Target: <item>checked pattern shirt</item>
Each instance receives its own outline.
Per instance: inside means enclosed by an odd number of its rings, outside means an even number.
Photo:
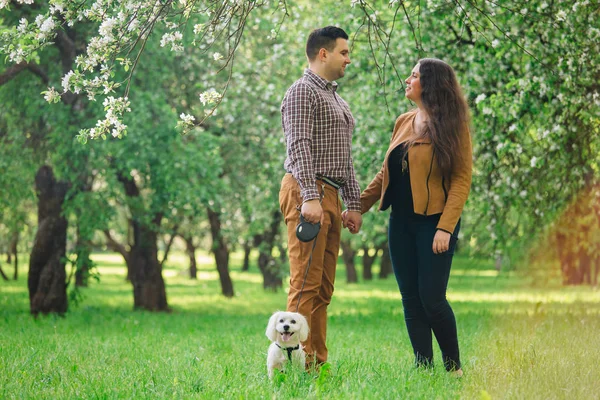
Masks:
[[[298,182],[303,200],[319,199],[319,193],[316,186],[316,175],[322,175],[341,183],[340,192],[342,199],[350,211],[361,211],[360,200],[360,189],[356,178],[351,155],[352,132],[355,126],[355,121],[347,103],[336,93],[337,83],[328,81],[306,68],[303,76],[288,89],[281,105],[282,123],[286,143],[287,155],[284,166],[286,171],[291,173]]]

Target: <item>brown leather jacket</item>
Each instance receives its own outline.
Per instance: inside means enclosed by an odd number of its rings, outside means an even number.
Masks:
[[[444,179],[433,154],[433,147],[429,139],[420,139],[410,149],[408,155],[409,169],[414,209],[414,213],[428,216],[442,213],[437,228],[452,233],[460,217],[470,190],[472,175],[472,150],[470,132],[466,128],[460,140],[460,157],[456,158],[455,167],[450,176],[450,181]],[[361,213],[365,213],[380,199],[380,204],[378,210],[386,210],[390,204],[384,199],[389,183],[388,159],[391,152],[400,144],[407,141],[413,133],[413,123],[417,110],[413,110],[399,116],[396,121],[390,145],[388,149],[381,169],[361,195]]]

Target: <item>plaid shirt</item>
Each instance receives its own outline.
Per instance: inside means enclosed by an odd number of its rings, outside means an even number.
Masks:
[[[287,172],[291,173],[299,183],[303,201],[320,198],[314,177],[319,174],[341,183],[341,196],[349,211],[360,211],[360,189],[356,178],[351,155],[352,132],[355,126],[355,121],[347,104],[336,92],[338,83],[328,81],[306,68],[303,77],[296,81],[288,90],[281,105],[282,123],[286,141],[287,155],[284,166]]]

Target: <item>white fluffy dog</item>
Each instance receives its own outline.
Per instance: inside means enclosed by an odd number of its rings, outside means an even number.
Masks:
[[[309,332],[308,322],[300,313],[276,311],[270,318],[266,331],[266,335],[272,342],[268,350],[267,363],[268,377],[272,378],[275,369],[281,369],[287,361],[291,361],[292,365],[304,368],[306,355],[300,342],[307,339]]]

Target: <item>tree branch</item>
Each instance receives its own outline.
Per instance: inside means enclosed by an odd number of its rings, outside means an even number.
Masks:
[[[1,86],[15,78],[18,74],[25,70],[28,70],[36,75],[40,77],[44,84],[48,85],[49,79],[46,73],[40,67],[40,66],[34,63],[21,62],[10,67],[0,74],[0,86]]]
[[[177,231],[180,225],[176,224],[173,228],[172,233],[170,237],[170,239],[165,249],[165,252],[163,258],[160,262],[160,269],[162,270],[164,262],[165,262],[167,258],[172,245],[177,235]]]
[[[129,263],[129,253],[126,248],[126,247],[116,241],[112,236],[109,230],[105,229],[103,232],[107,240],[106,244],[108,248],[121,254],[128,265]]]

